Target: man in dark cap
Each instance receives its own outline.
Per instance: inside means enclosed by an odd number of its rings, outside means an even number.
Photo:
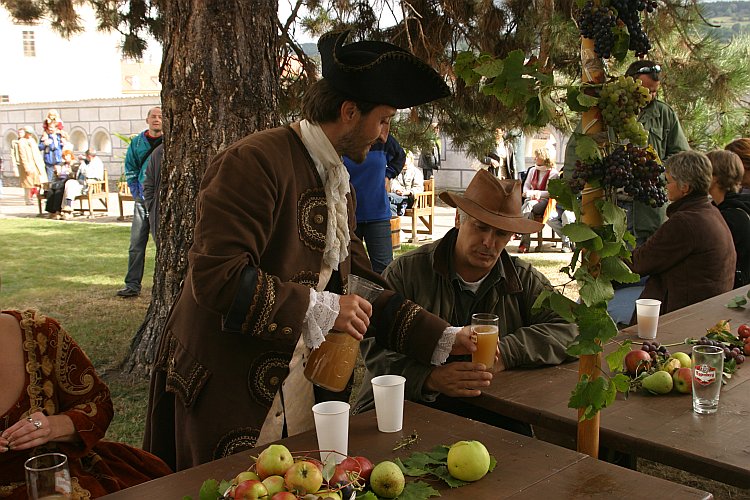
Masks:
[[[144,448],[161,457],[177,471],[314,428],[311,408],[315,402],[334,398],[348,400],[348,393],[331,393],[312,386],[302,373],[311,349],[317,348],[331,329],[362,339],[372,322],[379,343],[426,363],[442,364],[450,353],[467,353],[475,349],[467,329],[454,326],[387,289],[371,304],[357,295],[345,295],[350,273],[386,285],[380,276],[373,272],[361,241],[355,235],[354,199],[342,155],[361,163],[397,110],[449,96],[449,89],[438,73],[407,51],[385,42],[359,42],[347,44],[347,32],[325,34],[319,41],[323,78],[311,86],[302,103],[302,122],[253,134],[228,147],[214,158],[203,179],[198,198],[194,241],[190,250],[188,272],[161,339],[152,378]]]
[[[515,180],[501,180],[483,169],[478,171],[463,195],[444,191],[440,196],[445,203],[459,210],[458,226],[447,233],[442,239],[401,256],[386,269],[384,276],[392,289],[453,324],[468,325],[474,313],[494,313],[499,317],[500,353],[493,371],[558,364],[567,359],[566,349],[577,334],[577,328],[549,309],[531,310],[540,292],[551,287],[550,282],[529,263],[509,255],[505,247],[515,233],[530,234],[540,230],[543,225],[521,215],[521,184]],[[438,366],[429,365],[388,350],[367,339],[361,344],[367,371],[355,408],[356,413],[373,407],[371,377],[383,374],[400,374],[406,377],[405,398],[518,432],[528,433],[528,426],[467,404],[462,398],[479,396],[493,378],[486,367],[462,356],[450,357],[448,363]]]

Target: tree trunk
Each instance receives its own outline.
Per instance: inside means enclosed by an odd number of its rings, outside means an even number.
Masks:
[[[161,217],[158,237],[161,244],[158,250],[151,303],[144,321],[132,341],[129,355],[123,366],[125,371],[145,376],[149,375],[170,309],[180,290],[187,268],[187,253],[193,239],[196,200],[202,178],[210,159],[220,150],[252,132],[276,125],[278,120],[276,111],[279,82],[277,55],[277,0],[213,0],[209,2],[168,0],[159,3],[164,21],[163,56],[160,77],[163,86],[161,96],[164,121],[164,157],[160,189]],[[248,180],[248,195],[252,196],[252,183]]]

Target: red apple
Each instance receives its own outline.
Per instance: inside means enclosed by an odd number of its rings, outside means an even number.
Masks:
[[[273,475],[278,475],[283,476],[295,461],[289,451],[284,445],[277,444],[273,444],[261,452],[256,461],[256,471],[261,480]]]
[[[750,325],[746,324],[743,324],[738,327],[738,334],[739,338],[743,339],[750,338]]]
[[[674,386],[677,391],[681,393],[687,394],[692,392],[692,369],[685,367],[676,370],[673,374],[673,378]]]
[[[274,475],[266,478],[262,481],[266,487],[268,491],[268,495],[271,496],[278,492],[285,491],[285,482],[284,477],[278,475]]]
[[[353,457],[348,457],[341,462],[337,467],[341,467],[343,470],[355,473],[364,480],[365,486],[369,481],[371,473],[374,466],[370,460],[362,456],[357,456]]]
[[[323,482],[323,478],[322,473],[318,467],[313,463],[308,461],[300,461],[294,463],[287,471],[285,475],[285,484],[288,490],[303,495],[316,492],[319,490]]]
[[[632,375],[636,375],[649,369],[651,365],[651,355],[645,351],[638,349],[640,350],[632,350],[625,355],[624,362],[626,371]]]
[[[348,471],[342,468],[342,464],[336,465],[333,473],[331,477],[328,481],[328,485],[334,485],[342,482],[345,483],[349,483],[350,481],[347,473]]]
[[[291,492],[283,491],[284,492],[279,492],[273,495],[270,499],[271,500],[297,500],[297,496]]]
[[[240,499],[245,500],[252,500],[267,499],[268,493],[266,488],[261,481],[250,479],[242,482],[238,484],[234,491],[233,498],[236,500]]]

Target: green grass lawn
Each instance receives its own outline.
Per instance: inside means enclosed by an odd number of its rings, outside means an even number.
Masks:
[[[0,223],[0,238],[4,252],[0,265],[0,308],[5,309],[33,308],[50,317],[57,319],[86,352],[112,390],[116,413],[107,435],[108,439],[121,440],[137,446],[141,445],[144,419],[147,405],[148,383],[142,380],[134,381],[119,374],[116,368],[127,354],[131,339],[144,319],[150,299],[154,261],[154,246],[148,246],[142,296],[134,299],[122,299],[115,296],[116,291],[124,286],[123,281],[127,268],[130,226],[89,223],[67,223],[42,219],[3,219]]]

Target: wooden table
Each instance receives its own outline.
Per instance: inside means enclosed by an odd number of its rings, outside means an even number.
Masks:
[[[349,455],[365,455],[376,463],[382,460],[407,457],[414,451],[427,451],[440,444],[449,444],[464,439],[474,439],[482,441],[498,462],[498,466],[482,480],[460,488],[450,489],[442,482],[430,482],[446,499],[555,498],[575,498],[596,499],[633,498],[636,492],[646,492],[649,498],[711,499],[711,494],[609,464],[570,450],[412,403],[407,402],[405,407],[404,428],[400,433],[381,433],[377,431],[376,418],[373,411],[353,416],[350,421],[349,440]],[[257,456],[261,449],[254,449],[168,476],[107,496],[110,500],[137,499],[180,499],[187,494],[197,500],[200,486],[207,478],[230,479],[252,464],[251,456]],[[281,441],[292,451],[312,450],[317,448],[315,432],[308,432]],[[418,433],[419,441],[408,449],[393,451],[394,446],[403,438],[413,433]]]
[[[711,415],[699,415],[692,412],[692,395],[674,393],[658,396],[631,392],[626,400],[621,394],[614,404],[601,413],[600,444],[618,450],[743,488],[750,488],[750,440],[747,435],[750,418],[750,360],[747,361],[721,390],[718,413]],[[566,405],[578,378],[578,362],[534,370],[515,370],[496,374],[491,386],[479,398],[466,398],[467,402],[528,423],[543,429],[563,434],[574,447],[578,413]],[[686,337],[699,338],[720,319],[730,319],[733,333],[741,323],[750,323],[750,308],[730,309],[725,306],[732,297],[746,293],[750,286],[742,288],[667,314],[660,318],[656,340],[663,344],[682,342]],[[616,340],[638,340],[636,327],[630,327],[621,331]],[[670,352],[691,352],[691,346],[669,347]],[[605,346],[605,353],[612,351],[616,345]]]

